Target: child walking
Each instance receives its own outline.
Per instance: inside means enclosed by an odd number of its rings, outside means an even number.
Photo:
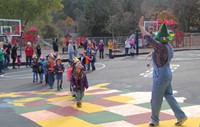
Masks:
[[[71,86],[73,86],[73,90],[76,92],[76,96],[77,106],[79,108],[81,108],[82,104],[82,100],[84,96],[84,94],[85,88],[86,90],[89,86],[88,85],[88,81],[86,75],[83,70],[83,65],[82,67],[79,63],[78,65],[76,65],[72,74],[70,82]]]
[[[63,77],[63,73],[65,69],[63,63],[62,65],[62,60],[59,58],[56,59],[56,64],[54,68],[54,71],[56,75],[57,85],[57,91],[60,91],[62,88]]]
[[[44,69],[44,67],[45,61],[43,57],[40,57],[39,61],[37,62],[39,62],[38,73],[40,78],[40,82],[42,85],[43,81]]]
[[[21,64],[21,56],[19,55],[18,54],[17,59],[18,68],[20,68]]]
[[[69,65],[66,72],[67,74],[67,81],[70,82],[71,77],[74,70],[74,66],[73,62],[69,61]],[[75,97],[76,94],[73,90],[73,88],[70,84],[70,91],[72,95],[72,97]]]
[[[36,82],[39,80],[38,79],[38,69],[39,65],[38,64],[38,60],[36,56],[34,57],[33,58],[33,62],[31,68],[32,68],[33,76],[33,82],[37,81]]]
[[[50,89],[53,89],[55,77],[54,79],[54,56],[52,53],[48,55],[48,61],[46,65],[46,67],[48,74],[48,83],[50,87]]]
[[[96,56],[94,51],[92,51],[91,56],[91,61],[92,71],[96,70],[95,64],[96,60]]]

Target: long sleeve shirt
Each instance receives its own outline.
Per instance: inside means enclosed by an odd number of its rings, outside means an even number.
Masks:
[[[149,43],[154,49],[154,50],[152,58],[154,62],[158,68],[164,66],[166,64],[168,57],[168,51],[166,45],[168,44],[164,44],[159,42],[154,39],[149,35],[145,35],[145,38],[148,44]]]

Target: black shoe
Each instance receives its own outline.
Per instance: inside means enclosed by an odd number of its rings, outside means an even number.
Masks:
[[[57,87],[57,91],[60,91],[59,87],[58,89]]]
[[[35,80],[32,81],[35,82]]]
[[[40,81],[41,85],[43,81]]]
[[[159,125],[159,123],[149,123],[149,127],[155,127]]]
[[[13,67],[13,69],[18,69],[15,67]]]
[[[60,89],[62,89],[62,86],[60,86]]]

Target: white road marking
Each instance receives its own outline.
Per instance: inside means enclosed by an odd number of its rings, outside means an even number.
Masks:
[[[105,64],[100,63],[96,63],[98,66],[98,64],[102,66],[102,67],[97,68],[96,70],[100,70],[105,68]]]
[[[142,76],[146,78],[147,77],[152,77],[153,72],[153,68],[148,69],[150,70],[145,71],[145,72],[140,74],[140,76]],[[177,69],[179,69],[177,68],[181,65],[176,65],[172,64],[171,67],[171,71],[173,72]]]
[[[2,78],[0,80],[9,80],[24,79],[30,79],[34,77],[32,76],[33,74],[31,70],[29,69],[21,71],[7,73],[3,75],[1,75]],[[96,69],[97,71],[105,68],[105,64],[100,63],[95,63],[95,64],[100,66]],[[63,74],[63,76],[66,76],[66,68],[65,71]],[[39,75],[38,73],[38,77],[39,79]]]

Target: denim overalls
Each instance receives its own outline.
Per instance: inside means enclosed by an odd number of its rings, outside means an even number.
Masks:
[[[177,119],[178,120],[182,119],[186,117],[185,113],[182,111],[179,105],[173,96],[172,86],[171,85],[172,77],[172,73],[170,67],[170,63],[173,56],[173,50],[170,44],[167,44],[166,46],[168,50],[168,58],[167,63],[163,66],[158,68],[153,61],[153,65],[154,68],[153,73],[153,81],[151,103],[151,107],[152,113],[151,118],[151,122],[155,123],[159,123],[159,114],[161,107],[163,99],[164,96],[166,100],[170,106],[174,113]]]

